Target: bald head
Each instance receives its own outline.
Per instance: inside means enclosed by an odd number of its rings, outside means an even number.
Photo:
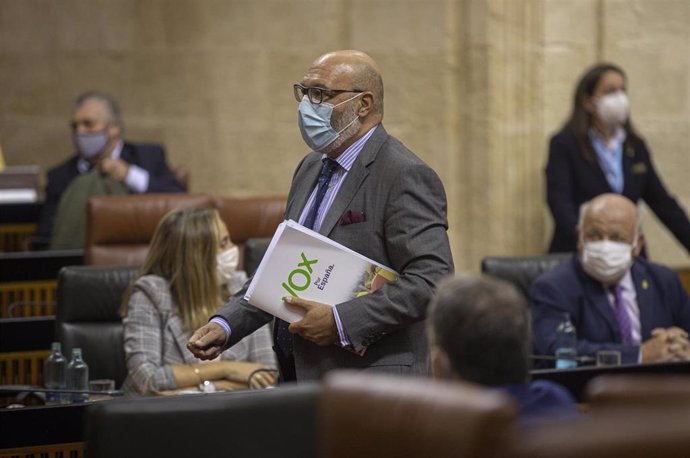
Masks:
[[[321,63],[328,61],[335,63],[339,63],[340,62],[353,65],[360,64],[369,66],[374,72],[379,73],[378,67],[374,60],[367,54],[361,51],[355,50],[341,50],[337,51],[334,51],[324,54],[315,60],[314,65],[315,66],[321,65]]]
[[[640,226],[641,220],[637,207],[631,200],[618,194],[609,193],[598,196],[583,205],[580,210],[580,217],[578,225],[579,233],[578,250],[582,252],[582,244],[587,241],[608,240],[627,243],[632,245],[637,242],[636,250],[638,255],[642,243]]]
[[[316,78],[328,79],[333,86],[324,85],[331,89],[350,89],[371,93],[373,100],[371,115],[379,118],[376,122],[380,122],[383,114],[383,98],[384,92],[382,78],[377,64],[370,56],[363,52],[355,50],[341,50],[327,53],[316,59],[305,76],[305,79]]]

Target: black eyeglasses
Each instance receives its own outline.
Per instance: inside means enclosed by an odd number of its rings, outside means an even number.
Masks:
[[[296,101],[301,102],[304,96],[306,95],[312,104],[321,104],[324,98],[328,99],[340,93],[345,93],[349,92],[354,93],[362,93],[362,90],[347,90],[329,89],[317,87],[306,87],[300,84],[293,84],[293,91]]]

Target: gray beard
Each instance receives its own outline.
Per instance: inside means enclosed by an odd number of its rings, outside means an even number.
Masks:
[[[320,152],[328,155],[342,146],[346,142],[356,135],[361,127],[361,123],[357,115],[355,106],[353,103],[350,109],[343,111],[337,118],[333,119],[332,125],[334,129],[337,132],[344,128],[348,123],[355,119],[350,126],[340,133],[338,137],[330,144],[323,148]]]

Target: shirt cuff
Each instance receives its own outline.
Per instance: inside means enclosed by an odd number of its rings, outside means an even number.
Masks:
[[[213,316],[209,321],[209,323],[215,323],[222,327],[225,332],[226,336],[225,340],[222,347],[224,348],[227,346],[231,333],[231,329],[228,322],[223,318],[219,316]]]
[[[127,175],[124,181],[127,187],[134,191],[138,193],[143,193],[147,191],[149,183],[149,172],[138,166],[131,164],[130,163]]]
[[[351,344],[346,337],[336,306],[332,308],[339,337],[341,347],[349,347]]]

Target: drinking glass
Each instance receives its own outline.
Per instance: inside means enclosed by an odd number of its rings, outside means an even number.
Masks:
[[[596,363],[598,367],[611,366],[619,366],[621,363],[621,352],[614,350],[603,350],[597,352],[596,357]]]
[[[111,398],[109,393],[115,390],[115,381],[111,379],[95,379],[89,381],[89,391],[103,393],[101,394],[92,394],[90,398],[91,401],[97,401]]]

